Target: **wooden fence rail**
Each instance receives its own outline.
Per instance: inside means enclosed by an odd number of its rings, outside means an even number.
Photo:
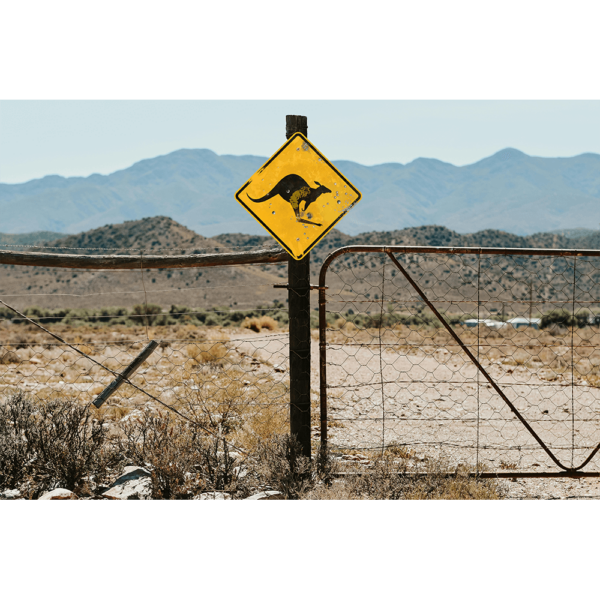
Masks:
[[[284,250],[277,248],[241,252],[209,254],[175,255],[89,255],[57,254],[37,252],[17,252],[0,250],[0,264],[44,267],[106,270],[117,269],[169,269],[240,265],[251,264],[288,262],[289,256]]]

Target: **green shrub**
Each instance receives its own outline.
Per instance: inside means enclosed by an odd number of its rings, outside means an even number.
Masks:
[[[138,304],[133,307],[130,317],[135,323],[153,325],[157,318],[162,312],[162,308],[160,305],[152,304]]]
[[[556,325],[562,327],[571,327],[575,325],[576,321],[570,312],[564,309],[558,309],[556,310],[552,310],[542,316],[540,327],[544,329],[552,325]]]

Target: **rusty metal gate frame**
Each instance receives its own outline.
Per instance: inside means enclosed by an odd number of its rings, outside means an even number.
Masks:
[[[326,352],[327,348],[326,333],[327,328],[326,315],[326,277],[330,264],[340,256],[350,253],[385,253],[423,300],[452,337],[480,372],[549,457],[561,470],[556,472],[492,472],[488,473],[480,472],[472,474],[484,478],[504,477],[509,478],[523,477],[528,478],[563,477],[579,478],[586,477],[600,477],[600,472],[587,472],[581,471],[600,450],[600,442],[592,451],[586,460],[577,467],[567,467],[560,462],[505,394],[444,318],[434,306],[414,280],[395,257],[393,253],[412,254],[453,254],[547,256],[564,257],[600,257],[600,250],[583,250],[516,248],[446,247],[414,246],[367,246],[358,245],[342,247],[334,251],[324,260],[319,276],[319,351],[321,444],[326,448],[327,444],[327,389]]]

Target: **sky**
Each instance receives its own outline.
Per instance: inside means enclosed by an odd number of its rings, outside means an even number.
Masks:
[[[586,152],[600,153],[600,101],[512,100],[300,100],[15,100],[0,100],[0,183],[18,183],[53,174],[65,176],[87,176],[93,173],[107,174],[130,166],[135,162],[184,148],[206,148],[221,154],[271,156],[285,140],[285,114],[307,115],[310,139],[331,160],[349,160],[368,165],[390,162],[407,163],[419,157],[434,158],[457,165],[471,164],[506,147],[516,148],[528,154],[547,157],[572,156]]]

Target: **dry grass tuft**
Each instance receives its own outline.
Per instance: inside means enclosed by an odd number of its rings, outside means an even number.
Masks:
[[[353,465],[347,469],[348,474],[333,481],[331,485],[318,485],[303,496],[307,499],[416,499],[420,500],[431,499],[501,499],[505,494],[504,489],[494,480],[479,480],[469,475],[469,469],[463,465],[453,472],[443,461],[429,460],[424,461],[425,472],[417,474],[408,461],[403,459],[397,460],[385,456],[375,461],[372,466]]]
[[[242,328],[249,329],[259,334],[261,330],[260,322],[259,318],[255,317],[250,318],[246,317],[241,325]]]
[[[17,364],[21,362],[21,360],[16,352],[9,350],[4,350],[0,348],[0,364],[4,365],[11,364]]]
[[[260,318],[260,325],[262,329],[265,329],[270,331],[274,331],[278,329],[278,324],[276,320],[269,316],[263,316],[261,317]]]
[[[242,323],[241,327],[260,333],[264,329],[271,331],[274,331],[278,329],[278,324],[276,320],[271,317],[267,316],[262,316],[260,317],[246,317]]]
[[[198,344],[190,344],[186,346],[185,351],[188,357],[197,363],[213,363],[222,363],[222,359],[227,355],[228,351],[227,346],[220,342],[203,342]]]

